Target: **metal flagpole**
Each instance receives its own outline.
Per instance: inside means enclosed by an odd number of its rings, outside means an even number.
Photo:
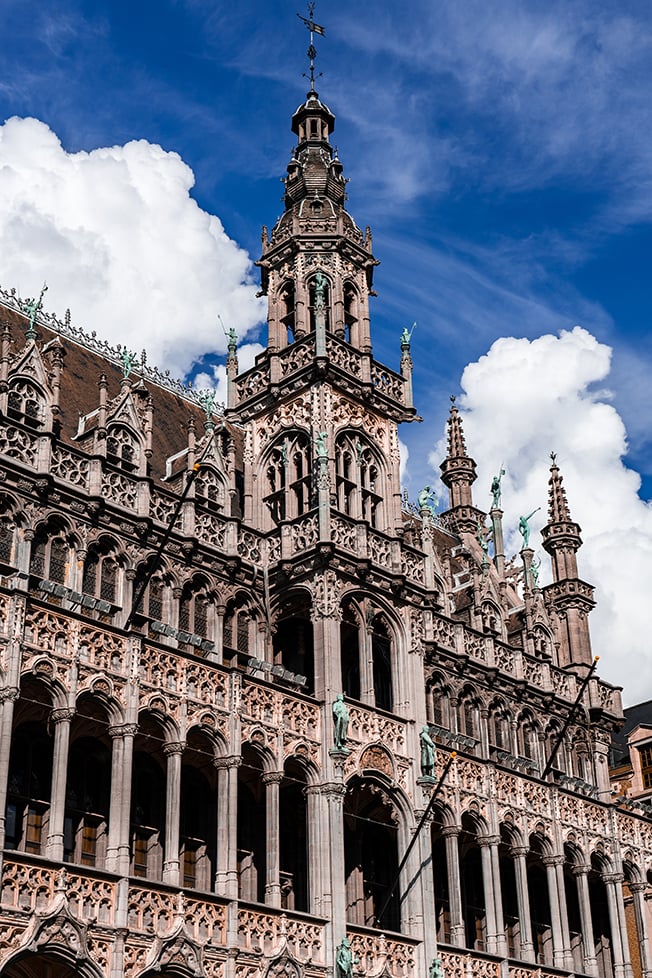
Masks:
[[[599,660],[599,656],[596,656],[589,670],[586,675],[578,693],[574,703],[561,729],[540,779],[544,780],[550,772],[554,760],[557,754],[567,730],[572,720],[589,681],[593,674]]]

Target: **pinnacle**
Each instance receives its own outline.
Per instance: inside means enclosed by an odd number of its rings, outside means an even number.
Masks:
[[[448,454],[449,458],[457,458],[466,456],[466,448],[461,417],[452,398],[452,402],[448,422]]]
[[[571,518],[565,489],[563,485],[563,478],[557,465],[555,457],[553,453],[550,471],[551,473],[549,481],[549,523],[571,522]]]

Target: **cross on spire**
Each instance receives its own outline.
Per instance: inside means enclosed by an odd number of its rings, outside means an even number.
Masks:
[[[318,24],[314,20],[314,2],[308,2],[308,18],[305,17],[298,13],[296,14],[310,32],[310,42],[307,54],[309,61],[309,75],[303,75],[310,78],[310,91],[315,92],[315,60],[317,53],[314,43],[314,33],[324,37],[325,31],[324,27]]]

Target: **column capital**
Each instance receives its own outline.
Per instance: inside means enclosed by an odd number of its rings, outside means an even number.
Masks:
[[[648,882],[639,881],[633,882],[628,882],[628,887],[632,893],[643,893],[647,890],[648,886]]]
[[[510,854],[513,858],[525,858],[529,853],[531,849],[527,846],[511,846],[509,850]]]
[[[219,756],[214,758],[213,761],[214,766],[218,769],[238,768],[242,763],[242,757],[238,755],[232,755],[230,756]]]
[[[51,711],[49,717],[50,722],[57,724],[66,721],[71,721],[75,715],[75,710],[71,708],[59,708]]]
[[[6,687],[0,691],[0,702],[15,701],[19,698],[20,694],[20,689],[17,687]]]
[[[263,773],[261,781],[266,785],[269,784],[280,784],[283,779],[284,775],[283,771],[275,771]]]
[[[346,793],[347,788],[343,783],[337,782],[327,782],[320,785],[314,786],[322,794],[327,797],[334,797],[343,798]]]
[[[138,724],[117,724],[115,725],[109,726],[108,731],[110,738],[116,738],[128,736],[135,736],[138,729]]]
[[[588,876],[591,869],[590,865],[586,864],[579,864],[571,866],[571,872],[574,877]]]
[[[497,835],[491,835],[487,836],[477,836],[477,842],[480,847],[489,847],[498,846],[501,841],[501,837]]]
[[[602,879],[605,884],[610,883],[622,885],[624,878],[624,873],[612,872],[608,873],[602,874]]]
[[[186,746],[185,742],[167,742],[163,744],[163,753],[168,756],[175,755],[181,755],[184,751]]]
[[[442,837],[446,838],[453,837],[458,837],[461,831],[461,827],[456,825],[447,825],[442,827],[441,832]]]
[[[543,865],[547,867],[550,866],[556,867],[564,864],[566,860],[564,854],[557,854],[555,855],[548,855],[543,857],[542,860]]]

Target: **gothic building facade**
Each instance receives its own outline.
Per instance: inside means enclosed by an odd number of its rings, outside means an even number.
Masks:
[[[611,734],[622,715],[619,691],[593,674],[588,619],[594,596],[578,572],[579,527],[572,519],[558,466],[552,462],[543,546],[552,560],[552,583],[540,587],[526,521],[522,551],[510,562],[504,555],[499,480],[488,513],[473,494],[475,471],[455,403],[448,419],[448,451],[441,468],[451,505],[436,516],[424,493],[411,505],[400,493],[398,425],[413,419],[410,336],[403,332],[399,372],[374,360],[369,307],[375,264],[370,231],[362,232],[346,209],[342,166],[330,143],[335,118],[313,89],[291,119],[297,143],[287,169],[284,213],[262,243],[261,281],[268,303],[268,343],[252,369],[239,373],[234,336],[227,357],[228,401],[223,411],[142,362],[3,292],[0,358],[0,978],[262,978],[266,976],[323,976],[536,978],[570,975],[652,977],[647,900],[652,859],[652,826],[646,816],[611,804],[607,757]],[[584,681],[587,686],[551,766],[548,761]]]

